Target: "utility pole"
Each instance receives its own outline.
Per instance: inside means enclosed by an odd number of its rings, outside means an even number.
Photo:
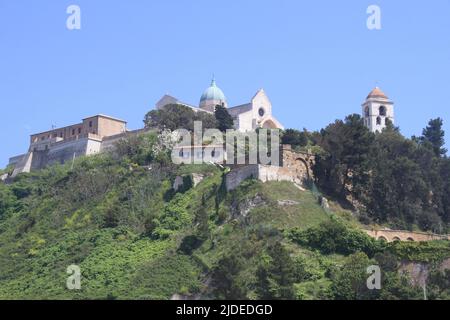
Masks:
[[[73,170],[75,158],[76,157],[76,153],[74,151],[73,156],[71,167],[71,170]]]
[[[423,288],[424,299],[426,302],[427,298],[427,294],[426,283],[424,283]]]

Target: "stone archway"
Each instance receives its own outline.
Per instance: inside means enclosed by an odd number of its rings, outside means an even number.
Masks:
[[[383,241],[388,242],[388,239],[387,238],[383,236],[379,236],[377,240],[379,240]]]
[[[295,161],[296,167],[295,165],[297,175],[299,178],[309,180],[311,179],[311,175],[307,161],[301,158],[296,158]]]
[[[278,127],[275,123],[275,122],[270,119],[267,120],[262,123],[262,128],[267,129],[277,129]]]

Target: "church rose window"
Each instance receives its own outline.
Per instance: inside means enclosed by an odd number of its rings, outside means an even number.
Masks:
[[[259,114],[262,118],[264,116],[265,112],[266,111],[262,108],[260,108],[259,110]]]

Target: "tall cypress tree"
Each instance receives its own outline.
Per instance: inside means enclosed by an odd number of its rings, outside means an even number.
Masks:
[[[257,274],[257,291],[261,299],[270,300],[289,300],[294,299],[294,287],[293,287],[295,280],[295,267],[294,263],[286,249],[278,242],[274,243],[276,244],[270,245],[267,252],[270,258],[270,263],[263,263],[258,267]]]
[[[217,123],[218,129],[224,132],[228,129],[233,129],[234,127],[234,122],[232,117],[224,106],[218,105],[215,110],[215,117],[217,121]]]

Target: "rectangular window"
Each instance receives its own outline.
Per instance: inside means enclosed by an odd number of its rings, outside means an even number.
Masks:
[[[78,134],[81,134],[81,128],[78,128]]]
[[[72,135],[75,135],[75,129],[72,129]]]
[[[93,125],[92,121],[89,121],[89,127],[92,127]]]

